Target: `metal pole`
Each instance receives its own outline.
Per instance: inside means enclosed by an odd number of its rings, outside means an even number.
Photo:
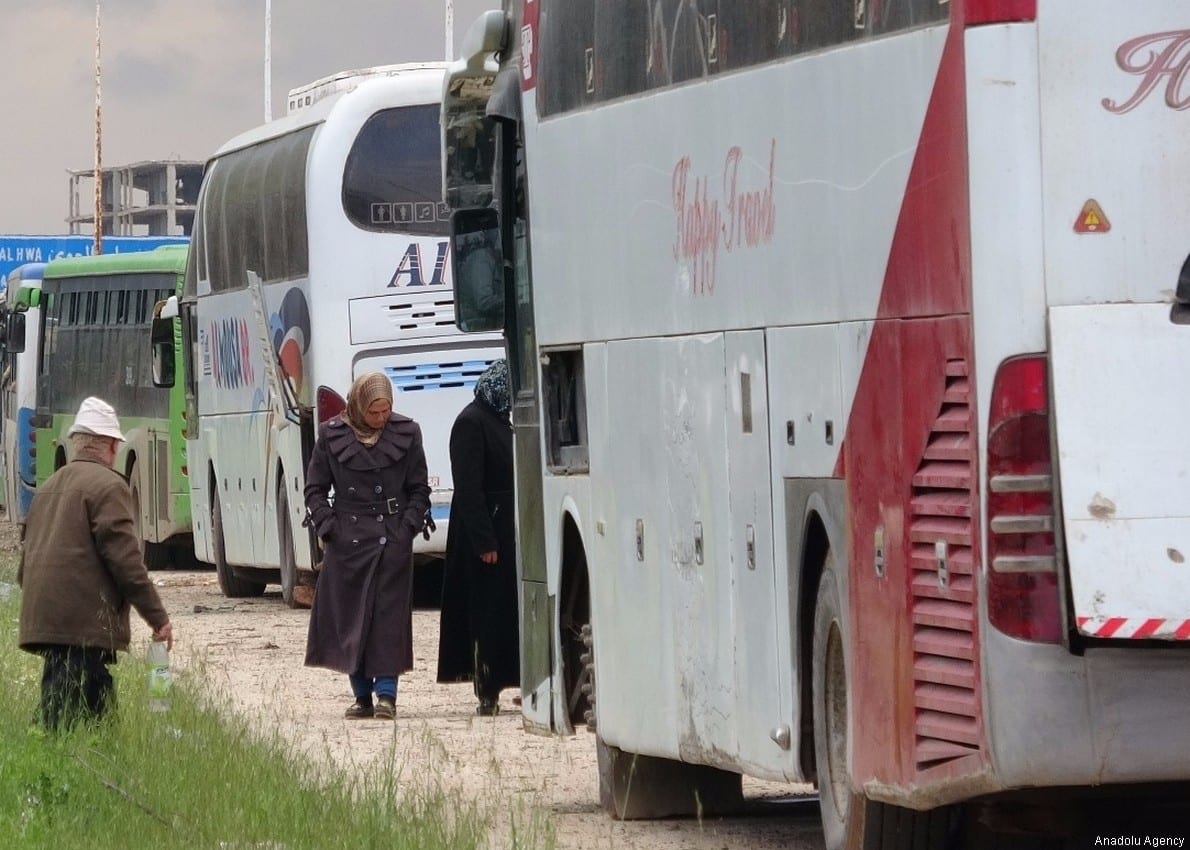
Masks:
[[[95,141],[94,186],[95,191],[94,208],[94,234],[93,251],[96,256],[102,254],[103,240],[103,194],[101,140],[101,38],[101,0],[96,0],[96,10],[95,27],[96,31],[95,50]]]
[[[444,57],[446,61],[450,61],[453,56],[453,0],[445,0],[445,48]]]
[[[264,62],[264,119],[266,123],[272,119],[271,101],[271,0],[265,0]]]

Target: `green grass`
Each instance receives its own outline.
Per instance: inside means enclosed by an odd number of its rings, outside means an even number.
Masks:
[[[94,850],[162,850],[169,847],[190,850],[298,850],[302,848],[435,848],[461,850],[482,847],[496,816],[480,802],[449,796],[430,782],[410,783],[410,772],[393,754],[358,777],[309,761],[276,735],[263,736],[204,702],[196,682],[175,681],[168,713],[148,712],[144,668],[138,657],[123,654],[114,669],[118,707],[103,723],[51,736],[30,724],[39,693],[41,660],[17,648],[18,591],[0,600],[0,793],[0,848],[88,848]],[[513,846],[530,847],[554,843],[540,828],[525,830],[523,820]],[[15,552],[1,552],[0,583],[15,584]]]

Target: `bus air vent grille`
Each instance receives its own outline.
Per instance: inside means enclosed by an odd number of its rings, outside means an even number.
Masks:
[[[384,371],[389,377],[396,393],[409,393],[448,389],[473,389],[479,377],[493,361],[482,359],[432,363],[418,363],[401,366],[385,366]]]
[[[914,475],[910,511],[910,576],[912,596],[915,733],[915,764],[921,771],[979,752],[982,738],[978,667],[975,541],[975,459],[971,424],[970,383],[966,360],[952,360],[947,362],[945,387],[923,456]]]

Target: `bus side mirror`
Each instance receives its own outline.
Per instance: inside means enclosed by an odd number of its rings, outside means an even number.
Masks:
[[[10,312],[6,318],[4,330],[5,351],[10,354],[19,354],[24,352],[26,343],[25,334],[25,312]]]
[[[469,333],[503,330],[505,315],[505,300],[504,269],[497,212],[492,207],[456,210],[451,217],[451,248],[455,303],[455,323],[462,332]]]
[[[155,387],[164,388],[173,388],[175,381],[174,319],[170,318],[154,318],[151,327],[151,355],[152,379]]]

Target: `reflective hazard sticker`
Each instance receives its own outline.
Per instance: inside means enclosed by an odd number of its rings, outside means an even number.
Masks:
[[[1081,234],[1090,233],[1105,233],[1111,230],[1111,224],[1098,203],[1095,199],[1088,199],[1082,208],[1074,224],[1074,231]]]

